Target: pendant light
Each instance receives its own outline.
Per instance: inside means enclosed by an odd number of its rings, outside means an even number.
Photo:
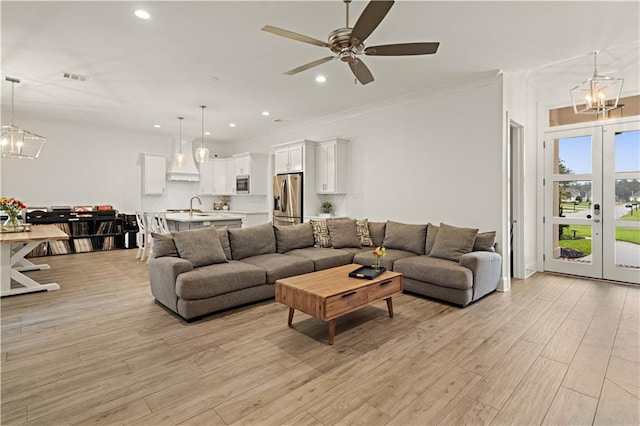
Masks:
[[[174,164],[178,167],[182,167],[184,164],[185,157],[183,153],[182,152],[182,121],[185,117],[177,117],[179,120],[180,125],[179,128],[179,152],[175,154],[174,159]]]
[[[43,147],[46,142],[46,138],[15,126],[14,121],[14,89],[15,83],[20,83],[19,79],[10,77],[6,77],[6,81],[12,82],[11,113],[11,124],[7,126],[2,126],[2,133],[0,142],[1,150],[1,157],[6,158],[37,159]]]
[[[593,53],[594,59],[594,71],[592,76],[570,90],[574,111],[577,114],[600,114],[617,108],[624,78],[603,76],[598,74],[597,65],[597,58],[598,50]]]
[[[202,126],[201,141],[201,145],[196,151],[195,157],[197,162],[202,163],[209,161],[209,151],[204,145],[204,109],[207,107],[204,105],[199,105],[202,110]]]

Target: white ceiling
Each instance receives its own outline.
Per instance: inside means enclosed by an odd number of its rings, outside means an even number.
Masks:
[[[408,57],[362,57],[377,79],[367,86],[356,85],[347,65],[336,60],[291,77],[282,72],[330,54],[328,49],[283,38],[259,30],[265,23],[324,40],[332,30],[345,25],[345,6],[340,0],[323,1],[287,1],[111,2],[107,1],[57,2],[2,1],[2,94],[3,122],[8,119],[11,85],[3,80],[7,75],[23,79],[16,87],[16,124],[22,120],[42,120],[100,127],[117,127],[128,131],[177,136],[179,114],[185,117],[182,134],[196,138],[201,132],[200,104],[206,104],[205,126],[214,141],[230,141],[257,136],[276,127],[296,124],[316,118],[500,69],[506,72],[522,71],[545,97],[560,92],[568,94],[568,88],[592,74],[590,52],[599,48],[602,73],[625,77],[625,91],[638,90],[640,3],[603,1],[467,2],[398,1],[366,43],[370,45],[418,41],[441,41],[437,55]],[[360,14],[367,2],[354,1],[351,6],[351,26]],[[87,83],[62,78],[64,71],[89,76]],[[151,12],[152,20],[143,21],[132,14],[139,7]],[[313,81],[316,75],[325,74],[328,80],[323,86]],[[260,115],[264,109],[272,112],[269,118]],[[235,129],[227,127],[230,122],[238,123]],[[274,123],[274,119],[289,120],[284,123]],[[631,69],[633,75],[619,75]]]

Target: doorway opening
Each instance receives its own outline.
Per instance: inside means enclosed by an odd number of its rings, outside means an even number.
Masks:
[[[510,234],[509,238],[510,274],[511,278],[521,279],[525,278],[523,228],[524,200],[524,126],[513,120],[509,120],[509,163],[510,187],[509,191],[510,205]]]

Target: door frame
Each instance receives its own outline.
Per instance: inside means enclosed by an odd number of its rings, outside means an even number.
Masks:
[[[525,279],[524,236],[524,154],[525,150],[524,145],[524,126],[515,120],[511,119],[509,121],[508,143],[510,151],[509,159],[510,183],[509,191],[510,201],[510,206],[511,234],[509,239],[510,243],[509,252],[504,254],[505,256],[514,253],[511,262],[512,277],[518,279]]]

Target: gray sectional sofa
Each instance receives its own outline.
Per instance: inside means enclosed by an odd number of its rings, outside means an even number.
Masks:
[[[352,263],[367,265],[375,263],[374,248],[380,245],[386,247],[386,256],[381,258],[381,264],[388,269],[403,273],[405,291],[443,300],[463,307],[494,291],[500,280],[501,256],[495,252],[495,232],[478,233],[477,229],[455,227],[445,224],[439,226],[346,219],[330,219],[291,226],[275,226],[268,224],[239,229],[217,229],[213,227],[167,234],[153,234],[154,256],[148,263],[151,291],[157,302],[189,321],[217,311],[274,297],[274,282],[279,279]]]

